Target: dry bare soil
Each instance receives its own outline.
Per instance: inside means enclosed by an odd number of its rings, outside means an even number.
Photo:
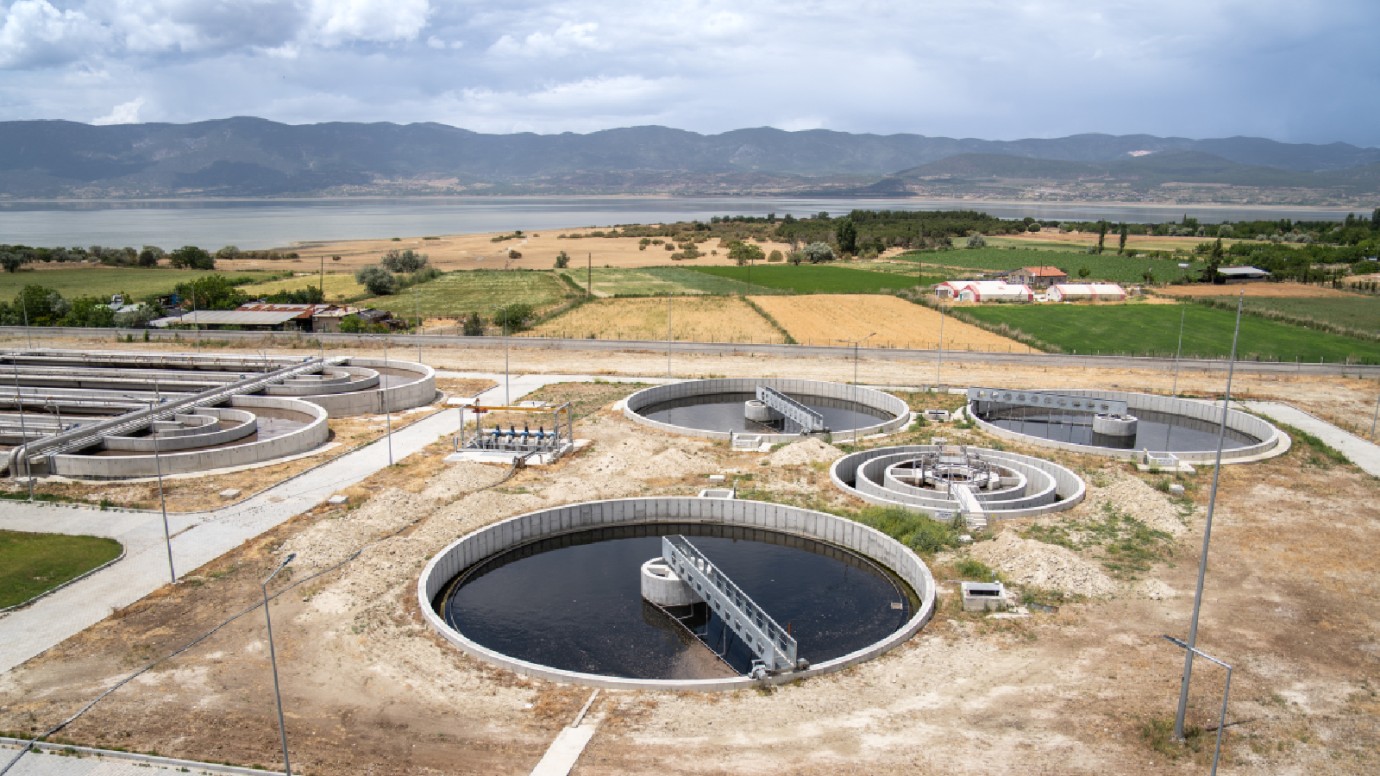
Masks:
[[[1175,297],[1229,297],[1244,293],[1246,297],[1258,298],[1305,298],[1328,299],[1335,298],[1356,299],[1356,293],[1328,287],[1288,282],[1279,283],[1253,283],[1226,285],[1200,284],[1172,286],[1165,286],[1154,290],[1154,294]]]
[[[526,335],[543,337],[645,340],[663,340],[667,338],[669,314],[671,336],[677,340],[704,342],[782,343],[785,336],[740,298],[726,297],[679,297],[672,300],[647,298],[601,299],[592,301],[531,329]]]
[[[445,465],[446,440],[365,482],[348,508],[319,507],[198,571],[188,581],[135,604],[0,678],[0,729],[22,734],[47,728],[148,660],[168,653],[255,602],[260,578],[288,552],[300,553],[272,609],[293,763],[312,774],[526,774],[586,699],[586,689],[522,679],[458,654],[423,625],[415,601],[415,579],[426,559],[464,532],[510,515],[576,500],[698,490],[711,472],[752,473],[753,486],[784,500],[836,507],[856,506],[829,486],[822,448],[783,449],[768,458],[638,427],[606,408],[582,418],[576,433],[595,442],[589,450],[550,469],[529,469],[503,483],[500,469],[475,464]],[[775,689],[715,695],[615,692],[601,694],[593,714],[603,722],[574,772],[578,776],[655,772],[706,774],[1189,774],[1206,770],[1211,733],[1195,735],[1189,748],[1166,743],[1162,731],[1174,711],[1183,655],[1160,636],[1186,632],[1210,474],[1189,478],[1189,503],[1172,500],[1122,463],[1065,455],[1090,484],[1087,503],[1039,524],[1074,527],[1095,521],[1109,503],[1168,535],[1172,554],[1135,575],[1113,573],[1099,549],[1067,550],[1026,537],[1031,522],[1012,523],[967,552],[1022,586],[1088,596],[1054,614],[1007,620],[960,613],[953,592],[961,551],[932,560],[942,591],[937,617],[915,638],[891,654],[838,674]],[[1310,453],[1306,445],[1278,459],[1224,470],[1199,645],[1235,665],[1224,768],[1238,774],[1314,773],[1369,774],[1380,770],[1380,564],[1373,550],[1380,537],[1380,488],[1375,479]],[[69,741],[272,767],[279,758],[262,613],[252,612],[119,690],[62,733]],[[1239,386],[1256,397],[1286,398],[1323,415],[1373,403],[1372,387],[1356,380],[1241,375]],[[1169,374],[954,366],[954,376],[969,384],[1167,388]],[[792,374],[836,379],[852,368],[849,359],[773,360],[739,357],[679,357],[679,374]],[[1200,728],[1215,724],[1222,674],[1198,662],[1189,722]],[[591,354],[514,351],[516,369],[555,372],[590,366]],[[934,365],[864,360],[864,381],[921,383]],[[599,361],[609,371],[656,373],[664,358],[626,353]],[[628,390],[619,385],[584,385],[570,392],[587,406],[605,406]],[[502,353],[431,352],[432,365],[482,367]],[[891,441],[922,442],[936,432],[956,441],[991,444],[975,430],[930,427]],[[1222,378],[1185,373],[1180,390],[1217,390]]]

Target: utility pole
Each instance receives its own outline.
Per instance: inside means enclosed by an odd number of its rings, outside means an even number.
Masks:
[[[1229,363],[1229,370],[1219,426],[1218,440],[1211,491],[1206,515],[1201,553],[1188,639],[1185,646],[1185,662],[1173,734],[1177,740],[1184,739],[1184,726],[1193,666],[1193,658],[1197,651],[1196,642],[1216,499],[1219,485],[1227,415],[1231,397],[1231,390],[1244,296],[1244,291],[1239,295],[1235,328]]]
[[[269,600],[267,592],[268,585],[274,577],[296,557],[296,553],[290,553],[279,565],[261,584],[269,645],[279,729],[284,760],[284,770],[285,776],[291,776],[291,770],[283,712],[279,680],[276,664],[276,652],[272,633]]]
[[[592,281],[592,251],[587,254],[587,297],[592,297],[593,290]]]
[[[940,305],[940,310],[941,318],[939,331],[938,354],[936,368],[936,391],[942,383],[942,366],[944,350],[943,335],[946,308],[941,300]]]
[[[672,376],[672,341],[673,337],[672,324],[672,297],[668,293],[667,300],[667,376],[669,380]]]
[[[380,391],[386,422],[387,445],[389,466],[394,466],[393,448],[391,438],[391,410],[388,389],[386,383],[386,374],[381,374],[380,379]],[[388,340],[386,336],[384,339],[385,373],[389,365],[388,354]]]
[[[1186,306],[1181,309],[1181,322],[1174,364],[1174,373],[1172,394],[1176,399],[1177,395],[1177,382],[1179,374],[1180,361],[1186,311]]]

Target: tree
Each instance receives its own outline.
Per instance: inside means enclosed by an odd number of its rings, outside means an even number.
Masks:
[[[241,254],[240,248],[232,244],[224,246],[215,253],[215,258],[225,260],[230,260],[238,258]]]
[[[1026,231],[1032,233],[1036,233],[1041,231],[1041,223],[1033,221],[1026,226]]]
[[[1122,222],[1119,229],[1119,236],[1118,255],[1124,254],[1128,238],[1128,228],[1126,224]]]
[[[729,258],[735,262],[738,266],[742,266],[754,261],[760,261],[764,258],[764,254],[761,248],[756,245],[740,241],[736,241],[730,244],[729,254]]]
[[[146,245],[138,252],[136,260],[139,267],[155,267],[161,259],[166,256],[165,251],[157,246]]]
[[[791,264],[797,266],[801,264],[803,259],[803,255],[802,251],[793,249],[788,252],[787,257],[787,261]],[[790,217],[788,213],[786,217]]]
[[[1085,266],[1081,266],[1077,271],[1077,274],[1080,279],[1086,279],[1091,275],[1091,271],[1089,267]]]
[[[18,272],[24,262],[24,258],[22,254],[11,251],[0,252],[0,264],[6,273],[14,273]]]
[[[1152,269],[1146,269],[1142,274],[1142,278],[1146,285],[1152,285],[1155,281],[1155,277]]]
[[[967,248],[974,249],[986,247],[985,237],[979,233],[974,233],[968,237],[967,244]]]
[[[843,254],[848,255],[857,254],[857,229],[852,220],[846,218],[841,221],[836,230],[836,237],[839,247],[839,251]]]
[[[174,292],[181,298],[184,309],[209,310],[229,310],[234,309],[244,302],[248,297],[223,275],[210,275],[176,285]]]
[[[822,242],[813,242],[806,246],[802,251],[804,259],[810,263],[815,264],[834,261],[836,258],[833,248],[826,243]]]
[[[202,270],[213,270],[215,266],[215,258],[205,250],[196,246],[189,245],[176,249],[169,254],[170,263],[175,268],[184,268]]]
[[[415,252],[409,248],[401,251],[395,249],[387,252],[382,258],[380,263],[385,270],[400,274],[413,274],[427,266],[429,260],[427,255]]]
[[[123,328],[144,328],[151,321],[161,314],[154,306],[147,304],[140,304],[133,309],[115,313],[113,322],[115,326]]]
[[[1106,234],[1108,230],[1108,226],[1107,221],[1103,220],[1098,223],[1098,239],[1096,251],[1097,254],[1102,254],[1104,250]]]
[[[13,305],[14,315],[18,322],[26,322],[31,326],[55,326],[70,307],[69,303],[55,290],[39,285],[25,285],[16,297]]]
[[[558,253],[554,263],[555,269],[564,269],[568,267],[571,260],[569,255],[563,250]],[[645,248],[645,245],[641,247]]]
[[[111,327],[115,320],[115,313],[105,301],[96,297],[82,297],[72,301],[69,308],[59,321],[59,325],[74,327]]]
[[[481,336],[484,332],[484,327],[483,322],[478,313],[472,312],[463,320],[463,332],[464,336]]]
[[[393,274],[382,266],[375,265],[362,268],[355,273],[356,281],[365,287],[370,294],[378,296],[392,295],[398,291],[398,281]]]
[[[520,331],[524,329],[528,321],[532,318],[534,312],[531,304],[521,303],[513,303],[497,309],[492,322],[509,332]]]
[[[515,249],[510,249],[508,252],[508,260],[518,260],[522,258],[522,254]]]

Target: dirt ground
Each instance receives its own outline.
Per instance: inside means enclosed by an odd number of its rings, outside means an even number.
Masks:
[[[521,336],[568,338],[639,339],[665,339],[668,333],[668,308],[672,334],[676,340],[703,342],[783,343],[784,335],[778,331],[752,307],[737,297],[721,296],[679,297],[674,300],[643,298],[597,299],[535,326]]]
[[[830,345],[867,337],[866,347],[934,349],[939,345],[941,318],[940,312],[895,297],[874,295],[821,294],[806,296],[752,296],[752,301],[778,322],[800,344]],[[943,322],[943,348],[948,349],[1003,352],[1030,352],[1029,346],[947,316]]]
[[[672,251],[667,251],[660,245],[650,245],[643,251],[639,245],[640,238],[569,237],[599,231],[592,228],[574,228],[531,233],[495,242],[494,238],[506,236],[512,233],[488,233],[403,237],[397,240],[381,239],[301,243],[279,249],[299,252],[297,260],[218,260],[217,267],[227,271],[254,269],[317,272],[324,256],[326,272],[351,272],[368,265],[376,264],[387,251],[410,249],[428,255],[431,264],[444,271],[482,269],[551,269],[560,251],[565,251],[572,259],[572,266],[583,266],[588,262],[599,267],[637,267],[682,264],[671,260]],[[695,265],[730,265],[726,250],[716,237],[698,247],[704,255],[693,261]],[[758,242],[765,255],[774,250],[789,251],[788,243]],[[519,252],[522,258],[514,260],[507,259],[510,249]],[[719,256],[710,255],[712,250],[719,250]]]
[[[1208,764],[1223,675],[1201,660],[1195,667],[1188,747],[1165,740],[1178,691],[1183,655],[1160,635],[1186,633],[1211,473],[1186,478],[1189,502],[1175,501],[1157,489],[1160,479],[1102,459],[1056,454],[1089,482],[1089,500],[1062,516],[1004,524],[994,539],[931,559],[942,593],[935,619],[904,647],[848,671],[766,691],[713,694],[605,692],[593,712],[604,720],[575,769],[577,776],[651,772],[707,774],[1201,773]],[[0,678],[0,729],[17,735],[45,729],[151,658],[163,656],[255,602],[260,578],[288,552],[298,553],[272,612],[293,762],[311,774],[526,774],[587,698],[590,690],[519,678],[463,656],[428,630],[415,607],[415,580],[426,560],[459,535],[506,516],[583,499],[695,492],[711,473],[753,473],[753,487],[790,501],[856,507],[827,484],[825,446],[781,449],[769,458],[635,426],[606,406],[626,388],[594,383],[568,391],[592,411],[577,423],[577,435],[594,441],[588,450],[549,469],[528,469],[503,482],[498,467],[443,464],[448,439],[365,482],[347,508],[322,507],[293,520],[97,625]],[[1333,464],[1301,445],[1283,457],[1223,471],[1199,646],[1236,665],[1223,766],[1230,773],[1373,773],[1380,769],[1380,587],[1380,483],[1350,466]],[[130,682],[62,733],[64,740],[193,758],[272,766],[280,761],[262,613],[253,610],[190,650]],[[1170,554],[1136,575],[1113,573],[1098,550],[1070,550],[1030,539],[1032,525],[1076,526],[1096,519],[1109,503],[1166,535]],[[957,564],[966,555],[986,563],[1021,587],[1057,591],[1072,599],[1056,613],[1004,619],[960,613],[953,592]],[[1054,387],[1099,386],[1168,391],[1169,373],[944,365],[943,383]],[[1287,400],[1324,416],[1372,405],[1374,385],[1351,379],[1238,374],[1236,392]],[[852,360],[687,356],[674,362],[678,376],[755,375],[851,378]],[[515,371],[664,373],[665,354],[596,354],[514,349]],[[933,382],[935,366],[862,359],[862,381],[896,386]],[[444,369],[501,369],[502,351],[427,349],[426,362]],[[922,441],[937,432],[955,441],[992,442],[977,431],[945,426],[907,433],[902,442]],[[1222,377],[1184,373],[1179,391],[1217,392]]]

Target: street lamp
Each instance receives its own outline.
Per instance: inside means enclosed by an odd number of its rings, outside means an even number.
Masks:
[[[854,340],[846,339],[836,339],[835,341],[840,342],[851,343],[854,351],[854,368],[853,383],[856,387],[858,383],[858,371],[859,349],[860,344],[873,336],[877,333],[873,332],[859,339]]]
[[[166,505],[165,492],[161,467],[161,453],[158,434],[155,426],[156,420],[154,416],[156,399],[146,399],[125,395],[125,397],[138,402],[147,402],[149,415],[149,433],[153,443],[161,515],[165,536],[165,543],[171,584],[177,585],[177,576],[175,572],[171,542],[170,529]]]
[[[384,337],[384,373],[380,374],[380,393],[386,421],[386,431],[389,466],[394,465],[394,459],[391,435],[391,409],[386,381],[386,371],[389,365],[388,352],[388,338]]]
[[[270,653],[279,728],[286,776],[291,776],[291,770],[280,689],[279,677],[276,665],[276,655],[271,624],[269,601],[267,590],[270,581],[291,562],[295,559],[296,553],[290,553],[267,578],[262,581],[261,586]]]

